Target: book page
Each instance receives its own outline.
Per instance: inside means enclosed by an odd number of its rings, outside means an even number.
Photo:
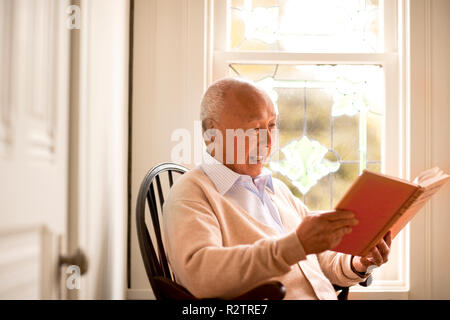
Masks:
[[[420,175],[415,179],[421,180],[419,184],[420,184],[422,188],[422,192],[420,195],[403,214],[391,229],[393,239],[415,215],[435,193],[445,184],[450,180],[450,176],[444,173],[438,168],[438,171],[434,170],[434,173],[430,172],[430,170],[425,171],[424,173],[428,171],[428,173],[424,175]],[[420,178],[418,177],[423,176]]]
[[[415,178],[413,182],[423,187],[426,187],[441,179],[444,179],[449,176],[443,172],[439,167],[436,167],[426,170],[421,173]]]

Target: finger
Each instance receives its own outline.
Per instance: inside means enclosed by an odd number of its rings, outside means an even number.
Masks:
[[[338,245],[341,241],[343,236],[349,233],[353,230],[349,227],[343,227],[345,228],[338,229],[329,234],[330,238],[332,244],[330,248],[333,248]]]
[[[382,263],[387,262],[389,253],[390,253],[390,249],[389,247],[384,240],[381,240],[376,246],[382,257],[383,261],[384,262]]]
[[[335,210],[327,212],[320,214],[328,220],[331,221],[333,221],[345,219],[351,219],[355,216],[353,212],[345,210]]]
[[[361,260],[360,260],[363,265],[367,267],[371,265],[374,265],[375,263],[375,262],[372,257],[368,255],[369,256],[362,257]]]
[[[391,247],[392,240],[392,236],[391,231],[388,231],[384,237],[385,238],[383,238],[389,248]]]
[[[330,225],[333,231],[334,230],[346,227],[352,227],[357,225],[359,221],[354,218],[350,219],[347,219],[332,221],[330,224]]]
[[[344,227],[342,228],[333,230],[332,232],[332,236],[335,238],[342,238],[343,236],[352,232],[352,228],[350,227]]]
[[[383,259],[380,253],[377,248],[378,247],[374,247],[370,252],[376,265],[380,266],[383,262]]]

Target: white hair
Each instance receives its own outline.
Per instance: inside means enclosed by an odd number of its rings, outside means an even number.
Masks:
[[[200,119],[202,123],[203,130],[206,130],[206,125],[205,121],[208,119],[212,119],[219,122],[219,117],[225,105],[225,96],[227,91],[233,86],[241,84],[248,84],[254,87],[257,87],[254,83],[248,80],[241,78],[232,78],[230,77],[221,79],[213,83],[206,91],[203,96],[201,103]]]

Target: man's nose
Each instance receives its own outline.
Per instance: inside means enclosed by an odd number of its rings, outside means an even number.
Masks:
[[[271,147],[272,145],[272,131],[269,129],[265,129],[264,131],[265,137],[265,139],[267,147]]]
[[[257,141],[258,143],[258,147],[262,147],[271,148],[272,144],[272,135],[271,130],[265,129],[261,130],[260,130],[258,134],[259,134]]]
[[[269,147],[269,149],[272,145],[272,132],[269,128],[267,131],[267,147]]]

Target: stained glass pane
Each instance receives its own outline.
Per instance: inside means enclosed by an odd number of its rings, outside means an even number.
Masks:
[[[333,176],[327,176],[319,181],[314,187],[310,190],[305,198],[305,202],[307,203],[308,209],[313,210],[322,210],[329,207],[331,194],[330,193],[330,180]]]
[[[279,133],[278,150],[274,150],[271,160],[266,166],[279,178],[287,184],[295,195],[302,199],[310,209],[325,210],[333,207],[364,168],[381,171],[381,134],[384,111],[383,98],[383,91],[378,89],[383,86],[383,71],[380,66],[370,65],[313,65],[231,64],[229,70],[231,75],[242,76],[253,80],[268,92],[279,113]],[[370,98],[379,95],[381,99]]]
[[[229,66],[233,72],[234,71],[233,75],[245,75],[246,78],[255,81],[259,81],[267,77],[271,77],[275,74],[276,70],[276,65],[250,65],[238,64],[234,64]]]
[[[368,141],[381,141],[382,125],[382,121],[383,119],[381,114],[377,114],[369,112],[368,114],[367,131],[367,137]],[[369,143],[367,146],[367,157],[368,161],[375,160],[381,160],[381,145],[378,145]]]
[[[234,0],[229,2],[229,19],[230,31],[228,35],[230,49],[240,51],[252,50],[261,51],[269,50],[299,52],[383,52],[383,37],[381,25],[383,18],[380,1],[368,0],[277,0]]]
[[[334,150],[338,153],[341,160],[344,161],[358,161],[359,149],[358,145],[359,141],[358,136],[358,116],[349,116],[345,115],[343,116],[335,117],[334,120],[333,132],[334,144]]]
[[[231,9],[229,13],[229,17],[231,24],[231,31],[229,35],[230,46],[233,48],[237,47],[241,45],[245,38],[245,23],[241,14],[241,10]]]
[[[307,100],[307,112],[306,117],[308,137],[317,141],[318,141],[327,148],[331,148],[331,139],[332,135],[331,131],[332,119],[331,110],[333,102],[329,89],[309,88],[307,91],[306,102]]]
[[[333,200],[332,207],[336,206],[338,202],[349,188],[353,182],[359,175],[359,165],[355,164],[343,163],[338,171],[335,175],[333,183]]]
[[[246,0],[230,0],[229,2],[231,7],[234,8],[238,8],[242,9],[244,6],[244,1]]]
[[[279,117],[279,143],[284,146],[291,140],[295,138],[300,138],[303,133],[304,117],[304,89],[300,88],[274,88],[278,95],[278,106],[279,114],[283,114],[290,115],[287,117]]]
[[[382,173],[381,172],[381,162],[379,163],[368,163],[367,165],[367,169],[373,171]]]

